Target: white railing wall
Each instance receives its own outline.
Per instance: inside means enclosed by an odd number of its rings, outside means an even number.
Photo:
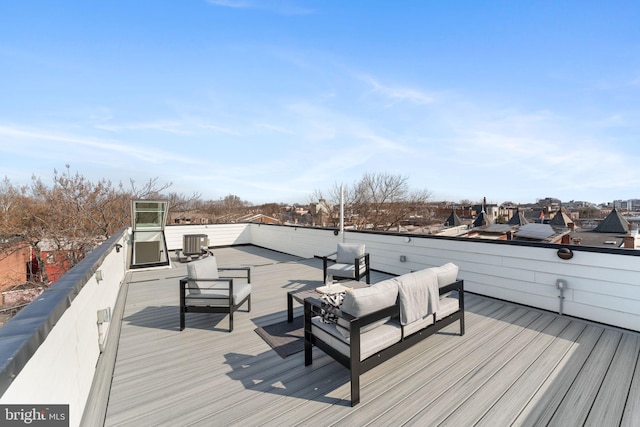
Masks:
[[[103,338],[107,336],[109,323],[105,323],[99,328],[97,321],[97,311],[107,308],[113,311],[120,287],[124,282],[127,267],[126,250],[115,251],[117,245],[125,246],[125,234],[111,244],[112,249],[107,253],[101,255],[102,260],[92,265],[90,256],[67,273],[25,309],[48,304],[48,299],[58,292],[65,292],[77,285],[77,291],[73,291],[67,296],[71,301],[59,318],[50,320],[53,325],[45,337],[40,337],[41,342],[26,364],[22,367],[1,397],[2,404],[69,404],[70,412],[70,425],[79,425],[92,384],[100,351],[99,339],[101,332]],[[101,271],[102,280],[98,281],[96,277],[96,270]],[[12,320],[20,321],[19,317]]]
[[[251,224],[251,239],[253,244],[259,246],[282,252],[291,254],[305,258],[312,258],[316,255],[320,256],[329,254],[336,251],[337,242],[341,241],[341,237],[334,235],[333,230],[315,228],[274,226],[265,224]]]
[[[229,224],[225,225],[169,226],[165,231],[169,251],[181,248],[183,234],[208,234],[211,247],[251,244],[307,258],[334,252],[338,242],[364,243],[370,254],[372,269],[395,274],[400,274],[452,262],[460,267],[459,277],[465,280],[465,288],[471,292],[557,312],[560,308],[560,291],[555,287],[559,278],[567,283],[563,304],[564,314],[633,330],[640,331],[640,257],[633,251],[618,251],[572,246],[574,257],[566,261],[557,256],[558,246],[510,243],[424,236],[348,231],[343,236],[326,229],[260,224]],[[100,353],[97,311],[109,307],[114,310],[119,291],[125,280],[129,257],[127,232],[107,242],[61,278],[58,283],[43,294],[0,330],[4,353],[12,355],[2,362],[3,369],[0,373],[1,403],[70,404],[70,425],[79,425],[90,391]],[[24,346],[17,346],[22,328],[42,318],[41,323],[25,341]],[[16,346],[15,358],[7,349],[8,344]],[[101,270],[102,280],[97,281],[96,270]],[[103,325],[102,333],[107,337],[108,325]],[[24,363],[17,363],[16,358],[22,358]]]
[[[496,242],[426,236],[415,236],[345,231],[344,241],[365,243],[373,269],[395,274],[400,274],[454,261],[460,268],[460,278],[465,280],[465,288],[472,292],[556,312],[560,311],[560,292],[555,285],[559,279],[566,281],[562,310],[564,314],[624,328],[640,331],[640,256],[572,246],[575,257],[569,260],[560,259],[557,254],[558,246],[513,245],[506,242]],[[251,224],[251,239],[253,244],[307,258],[334,251],[342,236],[334,236],[333,231],[300,227],[283,227]]]
[[[195,225],[173,225],[165,227],[165,238],[168,250],[182,249],[183,240],[182,239],[184,234],[206,234],[209,239],[209,245],[213,247],[218,246],[225,246],[247,244],[251,244],[251,233],[249,224],[244,223],[242,224],[217,224]]]

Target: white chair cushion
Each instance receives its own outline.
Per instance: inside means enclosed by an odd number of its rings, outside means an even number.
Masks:
[[[337,277],[348,278],[355,278],[355,267],[353,263],[349,264],[341,264],[335,263],[337,264],[332,264],[327,266],[327,273]],[[364,266],[359,271],[364,273]]]
[[[336,263],[349,264],[353,264],[355,259],[360,257],[365,254],[365,245],[361,244],[354,244],[338,243],[336,259]]]
[[[212,306],[228,306],[228,289],[224,284],[225,288],[220,287],[220,282],[209,282],[212,287],[215,283],[216,289],[200,289],[197,294],[187,295],[185,299],[189,305]],[[243,283],[234,283],[233,305],[236,305],[245,298],[251,294],[251,284]]]
[[[191,295],[199,295],[202,289],[210,288],[213,284],[213,282],[204,281],[198,282],[197,278],[204,279],[215,279],[219,278],[219,275],[215,256],[211,255],[207,257],[196,261],[190,262],[187,266],[187,275],[189,279],[188,288],[188,293]]]

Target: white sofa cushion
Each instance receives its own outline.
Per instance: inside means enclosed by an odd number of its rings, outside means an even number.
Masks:
[[[403,335],[404,337],[408,336],[433,324],[434,322],[434,315],[430,315],[406,325],[403,326]]]
[[[398,282],[396,278],[391,278],[365,288],[354,289],[346,293],[340,310],[355,317],[360,317],[396,304],[398,293]],[[345,339],[350,337],[349,323],[342,319],[338,319],[338,329]],[[386,322],[389,318],[386,318],[362,328],[361,332],[365,332],[375,328]]]
[[[460,267],[450,262],[438,267],[433,267],[429,269],[433,271],[437,274],[439,287],[443,287],[456,281],[459,269]]]
[[[402,335],[402,331],[399,324],[396,320],[392,319],[372,330],[365,332],[360,335],[360,360],[363,360],[372,355],[400,341]],[[350,340],[342,335],[340,328],[336,328],[336,324],[327,324],[322,322],[320,317],[314,317],[312,320],[312,334],[317,337],[341,353],[346,356],[350,356]]]
[[[459,301],[457,296],[457,292],[453,292],[448,295],[440,299],[440,306],[439,310],[436,314],[436,322],[451,314],[459,310]]]

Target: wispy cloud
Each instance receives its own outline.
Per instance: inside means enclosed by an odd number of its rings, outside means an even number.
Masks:
[[[199,129],[210,130],[219,133],[235,136],[242,136],[241,132],[226,126],[221,126],[213,123],[220,120],[209,117],[183,115],[178,120],[163,120],[147,121],[127,123],[109,123],[110,120],[105,123],[94,124],[94,128],[114,132],[141,131],[154,131],[167,133],[175,135],[192,135],[197,134]]]
[[[377,93],[395,102],[408,102],[420,105],[431,104],[435,102],[433,96],[419,90],[406,87],[386,85],[383,84],[373,77],[368,75],[361,75],[357,78],[365,83],[371,88],[373,92]]]
[[[569,117],[549,111],[537,111],[531,112],[514,109],[496,109],[489,106],[467,102],[464,109],[452,108],[443,115],[449,117],[450,135],[457,135],[448,146],[455,151],[455,163],[462,168],[476,171],[477,177],[482,177],[485,170],[485,179],[468,180],[468,191],[480,193],[490,188],[498,188],[501,192],[526,199],[533,199],[537,196],[569,194],[576,198],[590,194],[598,194],[600,189],[611,188],[625,188],[640,180],[633,172],[639,158],[625,154],[625,146],[615,142],[615,137],[599,137],[597,127],[586,117]],[[462,121],[450,117],[463,117]]]
[[[6,137],[13,142],[0,145],[0,151],[13,151],[15,146],[24,152],[24,143],[30,144],[32,150],[42,150],[50,156],[59,156],[65,147],[69,152],[74,152],[74,147],[81,147],[94,149],[95,156],[88,158],[88,162],[92,159],[98,160],[109,154],[116,154],[124,160],[131,157],[149,163],[179,162],[188,163],[194,163],[193,159],[155,148],[151,150],[141,146],[103,139],[59,133],[45,130],[29,128],[19,128],[0,124],[0,136]],[[61,143],[57,150],[51,151],[51,142]],[[21,141],[20,145],[17,140]]]
[[[262,128],[278,133],[288,135],[295,135],[295,132],[287,128],[280,126],[268,123],[267,123],[261,122],[263,123],[257,123],[256,126]]]
[[[148,130],[171,133],[171,134],[186,135],[190,133],[182,128],[182,123],[175,121],[155,121],[153,122],[146,122],[123,124],[99,124],[94,126],[98,129],[114,132],[127,131],[144,131]]]
[[[209,4],[220,7],[224,7],[238,9],[253,9],[266,10],[275,13],[285,15],[307,15],[315,13],[315,9],[306,8],[301,6],[295,1],[285,1],[263,0],[254,1],[244,0],[206,0]]]
[[[204,129],[213,130],[213,131],[229,135],[235,136],[239,136],[243,135],[240,132],[227,128],[215,125],[207,124],[201,124],[197,127]]]
[[[248,8],[252,6],[249,2],[240,0],[207,0],[207,3],[209,3],[216,6],[234,8]]]

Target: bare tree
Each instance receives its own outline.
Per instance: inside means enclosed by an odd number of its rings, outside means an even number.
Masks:
[[[0,184],[0,212],[3,216],[0,220],[0,235],[12,234],[12,225],[18,219],[13,216],[13,214],[20,202],[20,198],[23,197],[24,192],[24,188],[19,188],[11,184],[9,178],[5,176],[4,180]]]
[[[431,194],[426,190],[411,191],[408,184],[409,178],[405,176],[392,174],[384,172],[367,173],[357,182],[351,186],[343,186],[342,190],[345,209],[345,225],[353,225],[359,229],[388,230],[396,228],[404,221],[413,216],[424,215],[429,212],[427,202]],[[334,183],[333,187],[328,191],[329,199],[333,204],[335,211],[339,206],[341,187],[338,183]],[[320,191],[316,190],[315,195],[323,195]]]
[[[65,267],[70,268],[82,259],[88,251],[121,229],[131,224],[131,199],[167,199],[162,194],[171,184],[159,185],[157,178],[151,179],[139,188],[132,180],[130,189],[125,189],[121,183],[116,185],[105,179],[94,182],[78,173],[72,173],[69,165],[65,165],[65,170],[61,172],[54,170],[53,185],[49,188],[39,177],[33,176],[31,185],[23,188],[14,187],[6,177],[0,186],[0,229],[0,234],[19,236],[35,250],[35,256],[39,265],[44,265],[39,248],[45,242],[50,249],[58,250],[67,257]],[[169,195],[179,207],[190,203],[200,196],[195,195],[188,197],[176,194]],[[40,269],[44,275],[41,280],[47,283],[46,270]]]
[[[279,204],[275,203],[267,203],[260,206],[259,207],[260,212],[265,215],[270,216],[270,217],[280,219],[281,208]]]
[[[172,183],[168,183],[161,185],[158,182],[158,177],[154,177],[156,178],[151,178],[141,186],[137,185],[134,180],[130,180],[130,184],[131,188],[129,191],[129,196],[133,199],[147,200],[158,199],[163,199],[162,193],[166,190],[172,186]]]

